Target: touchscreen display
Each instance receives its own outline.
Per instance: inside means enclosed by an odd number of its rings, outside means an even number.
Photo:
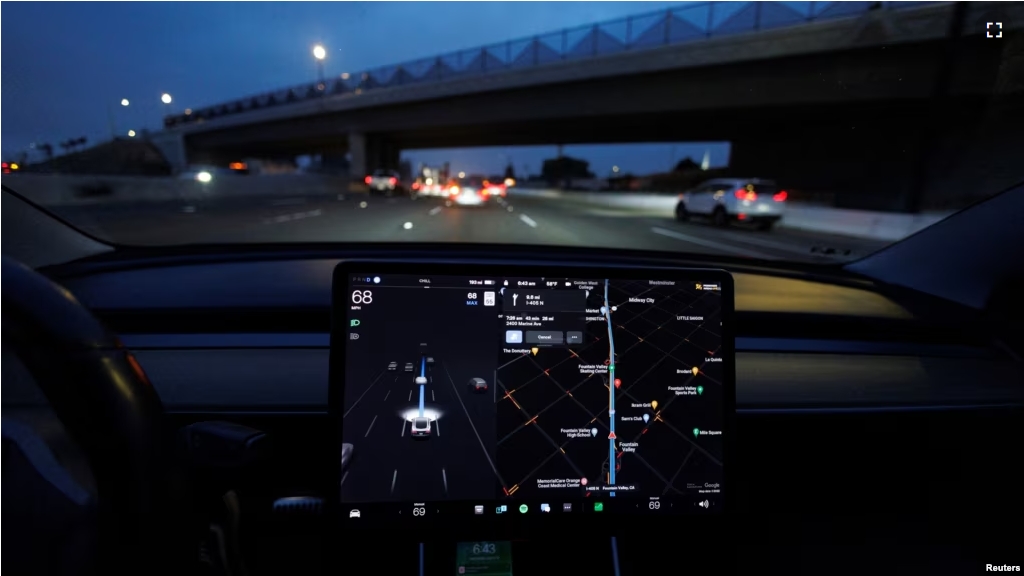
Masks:
[[[402,515],[409,518],[439,514],[464,516],[598,514],[706,514],[722,507],[723,435],[728,407],[728,356],[723,337],[723,273],[693,271],[683,278],[524,277],[391,274],[377,272],[346,274],[344,287],[336,287],[334,346],[344,345],[344,370],[340,401],[343,466],[341,473],[341,514],[348,519]]]

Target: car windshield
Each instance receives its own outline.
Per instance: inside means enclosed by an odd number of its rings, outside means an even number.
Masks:
[[[423,3],[12,3],[4,7],[2,55],[6,120],[2,126],[3,186],[93,237],[118,245],[151,246],[256,243],[446,242],[632,249],[828,265],[860,258],[1024,180],[1024,66],[1019,66],[1024,4],[976,2]],[[480,197],[451,196],[442,183],[481,189]]]

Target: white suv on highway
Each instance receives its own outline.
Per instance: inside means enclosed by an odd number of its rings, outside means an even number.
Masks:
[[[775,181],[753,178],[729,178],[711,180],[703,183],[696,188],[680,195],[675,211],[676,219],[682,221],[688,220],[691,216],[708,217],[717,225],[725,226],[732,222],[749,223],[762,230],[768,230],[782,218],[788,193],[777,188]]]

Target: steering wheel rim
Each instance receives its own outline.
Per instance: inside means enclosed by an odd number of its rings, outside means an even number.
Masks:
[[[163,405],[136,360],[106,328],[71,293],[39,273],[5,255],[2,260],[2,341],[24,364],[70,436],[75,439],[89,461],[96,483],[98,498],[98,568],[118,566],[146,569],[147,573],[174,565],[176,535],[185,532],[176,528],[175,479],[170,435],[165,433]]]

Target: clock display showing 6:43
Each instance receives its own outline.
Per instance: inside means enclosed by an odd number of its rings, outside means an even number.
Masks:
[[[511,543],[506,541],[497,542],[467,542],[458,544],[457,553],[457,575],[494,576],[512,576],[512,564]]]

